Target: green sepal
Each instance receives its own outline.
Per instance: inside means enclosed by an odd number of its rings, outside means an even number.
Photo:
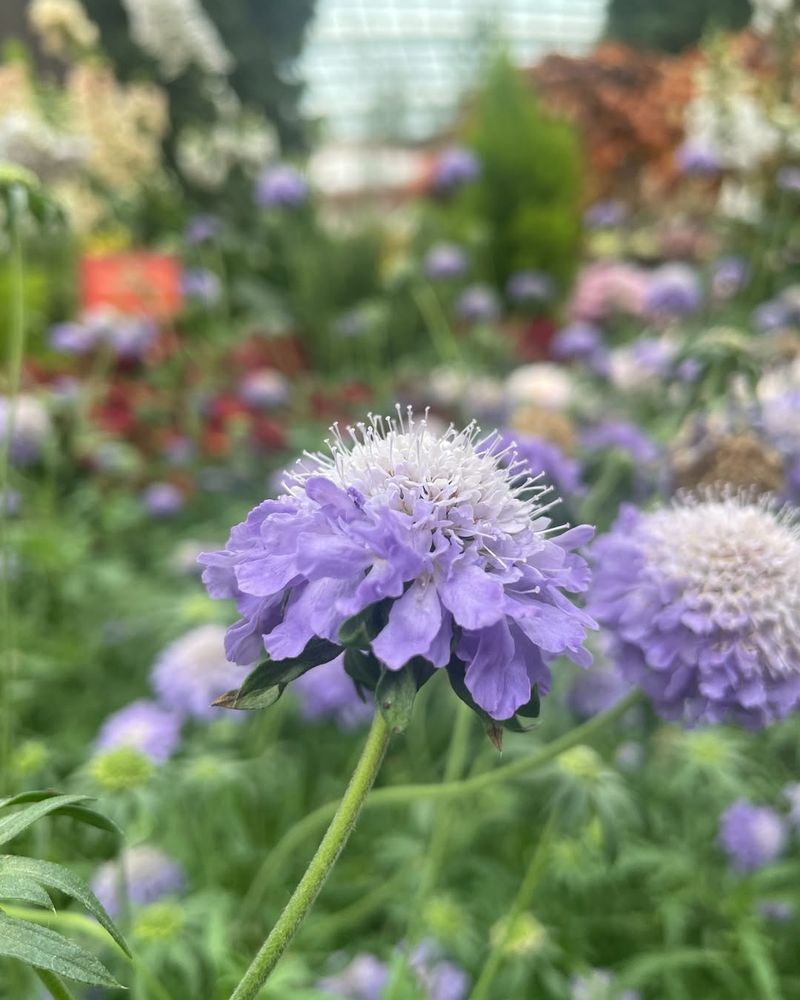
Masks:
[[[268,659],[259,664],[247,677],[240,688],[229,691],[213,702],[214,706],[238,710],[252,711],[269,708],[278,701],[287,685],[310,669],[334,659],[342,651],[340,646],[320,638],[314,638],[307,645],[301,654],[297,657],[277,661]]]
[[[355,683],[359,693],[363,697],[361,689],[365,688],[374,692],[380,679],[382,667],[379,662],[371,652],[366,652],[360,649],[346,649],[344,657],[344,669]]]
[[[392,733],[399,734],[404,733],[409,724],[418,687],[413,666],[410,662],[399,670],[384,669],[382,673],[375,692],[377,706]]]
[[[345,621],[339,629],[338,640],[341,646],[350,649],[366,649],[387,623],[391,602],[384,600],[371,605]]]

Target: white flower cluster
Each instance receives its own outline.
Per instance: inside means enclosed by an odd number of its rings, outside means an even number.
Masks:
[[[41,119],[24,110],[21,110],[0,116],[0,161],[7,161],[26,167],[47,183],[72,172],[85,161],[88,151],[88,143],[80,137],[63,133],[53,128]]]
[[[156,61],[164,78],[168,80],[178,77],[192,65],[211,75],[224,75],[232,69],[233,60],[213,22],[209,17],[198,0],[123,0],[130,26],[131,35],[136,44]]]
[[[713,150],[724,167],[747,173],[755,170],[778,152],[781,141],[781,132],[770,120],[764,107],[756,97],[745,90],[729,91],[712,88],[709,81],[689,104],[686,111],[686,133],[688,142],[701,148]]]
[[[227,114],[206,127],[187,127],[179,134],[176,153],[179,169],[186,179],[200,188],[213,190],[222,186],[232,169],[238,166],[247,173],[260,169],[275,153],[277,146],[274,130],[262,115],[241,109],[234,114]]]
[[[769,34],[788,16],[794,14],[796,23],[800,24],[800,11],[796,0],[751,0],[753,11],[751,23],[754,30],[761,34]]]

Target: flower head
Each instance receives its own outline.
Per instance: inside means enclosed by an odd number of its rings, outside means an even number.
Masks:
[[[185,497],[181,489],[173,483],[165,481],[150,484],[143,492],[141,500],[145,510],[151,517],[160,519],[174,516],[182,509],[185,503]]]
[[[603,333],[598,327],[591,323],[578,320],[563,327],[555,334],[551,346],[552,355],[559,360],[582,360],[590,363],[595,361],[599,356],[604,354],[605,348]]]
[[[279,371],[269,368],[261,368],[246,373],[239,383],[238,390],[239,397],[248,405],[260,409],[271,409],[285,405],[290,399],[290,386],[285,376]]]
[[[596,573],[589,609],[613,635],[613,655],[626,678],[646,691],[663,717],[690,723],[736,721],[756,728],[787,716],[800,702],[800,529],[788,509],[779,509],[766,499],[753,500],[728,493],[706,493],[697,498],[683,497],[675,505],[647,513],[625,506],[611,532],[594,545]]]
[[[188,245],[194,246],[209,242],[217,237],[221,229],[221,220],[216,216],[209,214],[198,214],[188,220],[184,233],[184,239]]]
[[[753,872],[777,859],[785,847],[787,836],[785,823],[781,816],[770,808],[756,805],[744,799],[740,799],[730,806],[723,814],[720,821],[719,842],[734,868],[741,872]]]
[[[180,719],[175,713],[164,708],[153,701],[142,699],[133,702],[109,716],[102,725],[95,744],[95,751],[106,751],[121,747],[134,748],[156,763],[163,763],[175,752],[180,740]]]
[[[302,716],[308,720],[333,719],[342,729],[351,729],[368,722],[374,712],[374,705],[360,697],[353,681],[344,669],[343,658],[341,656],[298,677],[293,685],[293,689],[299,697]]]
[[[736,295],[746,284],[750,275],[750,268],[748,264],[743,258],[734,256],[727,256],[718,259],[713,265],[711,281],[713,294],[720,299],[729,299]]]
[[[373,417],[342,434],[335,425],[327,454],[308,455],[287,478],[285,495],[255,507],[244,523],[234,527],[225,550],[200,556],[206,567],[203,578],[212,597],[236,599],[242,619],[227,632],[227,654],[235,663],[251,663],[264,647],[275,661],[298,656],[314,636],[335,642],[345,620],[378,605],[386,618],[370,642],[371,653],[390,670],[399,670],[417,656],[436,667],[465,670],[464,683],[473,701],[493,719],[506,720],[530,701],[533,683],[546,693],[550,680],[548,660],[563,654],[586,666],[592,658],[583,648],[586,628],[594,624],[563,595],[587,588],[586,563],[572,551],[590,539],[593,530],[583,525],[555,536],[541,501],[549,489],[521,473],[520,465],[500,449],[496,434],[483,439],[476,424],[435,435],[426,422],[398,409],[396,418]]]
[[[386,964],[373,955],[364,953],[355,956],[346,968],[338,974],[324,978],[318,984],[318,989],[332,996],[346,998],[346,1000],[380,1000],[389,979],[389,970]]]
[[[433,245],[425,256],[423,262],[423,268],[427,276],[433,280],[443,280],[459,278],[467,271],[467,258],[461,247],[456,244],[443,242]]]
[[[308,182],[298,170],[289,164],[280,164],[267,168],[257,179],[255,191],[255,201],[262,208],[296,208],[305,203],[309,195],[309,189]]]
[[[633,990],[620,990],[616,988],[611,973],[604,969],[594,969],[585,975],[577,975],[572,978],[570,1000],[640,1000],[640,992]]]
[[[243,681],[247,672],[246,666],[231,666],[225,655],[225,627],[214,624],[205,624],[192,629],[166,647],[156,659],[151,676],[153,687],[161,701],[179,715],[203,719],[213,718],[220,711],[212,707],[212,702],[227,690]]]
[[[443,150],[439,155],[434,167],[432,185],[435,191],[442,193],[448,193],[474,180],[480,175],[481,167],[480,162],[474,153],[465,147],[453,145]]]
[[[204,268],[192,268],[183,272],[181,279],[181,288],[183,296],[193,302],[208,306],[213,306],[219,301],[221,294],[221,283],[219,277],[211,270]]]
[[[456,301],[455,308],[458,317],[468,323],[489,322],[497,318],[499,311],[499,305],[496,294],[489,286],[482,284],[476,284],[468,287],[461,293]]]
[[[509,277],[506,287],[506,292],[510,300],[516,304],[532,304],[549,302],[555,294],[555,287],[552,277],[544,272],[533,270],[523,270],[514,273]]]
[[[621,261],[597,261],[583,268],[578,276],[570,305],[570,312],[574,318],[597,322],[619,313],[637,316],[642,314],[648,285],[648,274],[640,267]]]
[[[800,193],[800,167],[794,166],[783,166],[777,173],[775,181],[777,187],[781,190],[794,193]]]
[[[33,464],[41,457],[45,444],[51,433],[52,428],[50,416],[44,404],[37,397],[27,394],[12,397],[0,396],[0,452],[7,447],[9,457],[12,463],[23,466]]]
[[[683,143],[678,149],[675,155],[676,164],[683,173],[689,175],[714,175],[719,172],[721,165],[720,157],[710,144],[691,140]]]
[[[610,199],[596,202],[585,211],[583,218],[585,226],[590,229],[612,228],[618,226],[625,220],[627,213],[626,205],[617,200]]]
[[[652,315],[670,318],[680,318],[695,312],[699,309],[702,303],[702,290],[697,273],[685,264],[672,263],[662,265],[654,270],[650,276],[645,302],[646,311]]]
[[[120,915],[124,905],[120,890],[124,889],[132,905],[145,906],[169,896],[180,894],[185,884],[185,875],[180,866],[160,849],[150,845],[143,844],[123,850],[118,860],[106,862],[98,868],[92,881],[92,889],[109,914],[115,918]]]

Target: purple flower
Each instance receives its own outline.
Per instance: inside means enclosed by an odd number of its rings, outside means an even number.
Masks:
[[[483,284],[476,284],[465,288],[456,301],[455,310],[459,318],[469,323],[491,322],[496,319],[499,313],[499,303],[496,295],[491,288]]]
[[[699,310],[703,301],[702,289],[697,273],[687,265],[676,263],[670,263],[657,268],[650,274],[645,300],[645,309],[650,315],[672,319],[684,317]]]
[[[506,287],[506,294],[513,303],[520,305],[526,305],[547,303],[553,298],[555,291],[553,279],[546,273],[534,270],[523,270],[510,275]]]
[[[452,243],[439,243],[430,248],[423,259],[423,269],[428,277],[433,280],[445,280],[459,278],[467,271],[467,258],[462,248]]]
[[[569,1000],[641,1000],[641,994],[635,990],[627,990],[621,991],[615,988],[611,973],[603,969],[594,969],[585,975],[574,976],[571,981],[571,991]]]
[[[716,298],[726,300],[736,295],[747,283],[750,273],[750,268],[747,262],[740,257],[729,256],[718,259],[713,265],[711,278],[712,290]]]
[[[48,340],[52,349],[61,353],[79,356],[90,353],[97,346],[98,338],[96,330],[80,322],[64,322],[52,326],[48,332]]]
[[[722,168],[718,153],[709,145],[695,141],[688,140],[679,147],[675,155],[676,164],[683,173],[690,175],[710,175],[715,174]]]
[[[794,193],[800,193],[800,167],[794,166],[783,166],[777,173],[775,180],[776,186],[781,190]]]
[[[434,168],[432,184],[436,191],[442,193],[448,193],[473,181],[480,175],[481,169],[480,160],[468,149],[461,146],[452,146],[443,150],[439,155]]]
[[[759,901],[756,906],[757,912],[765,919],[777,923],[784,923],[792,921],[797,913],[794,904],[788,901],[773,899],[765,899]]]
[[[770,808],[756,805],[744,799],[739,799],[723,813],[720,820],[719,843],[735,870],[744,873],[756,871],[776,860],[782,853],[786,844],[787,834],[785,823],[781,816]]]
[[[791,323],[791,312],[784,302],[777,298],[763,302],[753,310],[752,319],[753,324],[760,332],[768,332],[776,330]]]
[[[119,917],[124,907],[124,894],[133,906],[147,906],[165,897],[181,894],[185,885],[185,875],[180,865],[162,851],[154,846],[142,844],[124,850],[118,860],[106,862],[98,868],[92,881],[92,888],[96,896],[113,919]]]
[[[186,243],[191,246],[196,246],[211,241],[217,237],[221,229],[221,222],[218,217],[210,214],[199,214],[189,219],[184,232],[184,238]]]
[[[177,486],[172,483],[164,481],[150,484],[142,494],[141,501],[146,511],[151,517],[159,519],[172,517],[182,509],[185,503],[185,498],[183,493]]]
[[[592,323],[577,320],[560,329],[553,338],[551,345],[551,352],[554,357],[562,361],[573,360],[579,360],[591,363],[605,352],[605,344],[602,331]]]
[[[284,405],[289,401],[290,393],[289,383],[284,375],[278,371],[270,368],[262,368],[247,373],[239,383],[238,392],[240,398],[248,405],[260,409],[273,409]]]
[[[800,704],[800,620],[795,612],[800,604],[800,529],[787,510],[779,510],[766,499],[751,502],[738,496],[706,494],[699,499],[685,498],[673,506],[645,513],[626,505],[611,531],[594,545],[595,579],[588,609],[612,635],[612,654],[628,682],[642,687],[663,717],[692,724],[734,721],[756,728],[785,717]]]
[[[103,344],[120,360],[136,360],[141,359],[156,339],[157,327],[153,321],[147,317],[129,316],[105,307],[99,307],[84,314],[83,323],[94,338],[96,344]]]
[[[434,435],[427,423],[397,409],[397,418],[374,417],[350,430],[346,439],[334,426],[329,455],[308,456],[290,475],[289,491],[274,501],[264,501],[233,529],[225,550],[202,555],[203,579],[212,598],[235,599],[242,619],[228,631],[225,648],[235,663],[252,663],[264,647],[273,659],[295,658],[315,635],[335,642],[343,621],[373,605],[387,601],[387,623],[371,641],[371,651],[388,669],[399,670],[417,655],[438,668],[465,669],[464,684],[477,704],[494,719],[506,720],[530,700],[533,683],[545,694],[550,684],[549,661],[562,654],[587,667],[592,658],[584,648],[585,630],[594,623],[563,595],[587,589],[587,564],[572,551],[591,539],[592,529],[583,525],[551,538],[549,521],[536,501],[546,488],[521,480],[521,468],[499,451],[495,434],[481,440],[475,425]]]
[[[612,228],[620,225],[625,219],[627,215],[626,205],[617,200],[603,200],[594,203],[586,211],[583,218],[585,226],[590,229]]]
[[[221,283],[219,277],[212,271],[205,268],[193,268],[184,271],[181,277],[181,290],[185,298],[206,306],[212,306],[219,302],[221,295]]]
[[[595,664],[588,670],[578,675],[574,681],[567,696],[567,703],[571,711],[580,719],[587,719],[612,707],[630,691],[630,685],[614,665],[608,664],[602,666]]]
[[[32,465],[40,459],[52,430],[50,416],[42,401],[33,395],[23,394],[12,397],[0,396],[0,450],[7,446],[10,461],[16,465],[23,466]]]
[[[292,686],[300,700],[301,712],[306,720],[312,721],[332,719],[343,729],[355,728],[368,721],[373,716],[374,706],[370,701],[361,700],[353,681],[344,669],[343,655],[311,670],[296,679]]]
[[[303,205],[309,197],[309,189],[307,181],[297,169],[287,164],[279,164],[265,169],[256,181],[255,194],[255,200],[257,205],[263,208],[275,207],[292,209]]]
[[[660,451],[657,445],[634,424],[623,420],[607,420],[585,429],[581,435],[581,442],[584,449],[590,452],[615,449],[621,450],[630,456],[637,465],[651,465],[659,460]]]
[[[317,988],[325,993],[348,1000],[380,1000],[389,979],[389,968],[375,956],[368,954],[360,954],[355,956],[347,967],[337,975],[326,977],[317,984]]]
[[[95,750],[99,752],[115,749],[119,747],[132,747],[156,763],[164,763],[175,751],[179,743],[181,722],[176,714],[149,700],[142,699],[133,702],[109,716],[102,725],[95,744]]]
[[[470,979],[464,970],[453,963],[442,958],[437,947],[430,941],[426,940],[419,945],[411,956],[410,965],[427,1000],[466,1000],[470,985]]]
[[[194,628],[167,646],[156,659],[150,676],[153,688],[161,701],[171,710],[183,717],[187,716],[200,719],[212,718],[221,711],[212,707],[212,702],[227,691],[240,685],[248,674],[251,664],[235,666],[228,662],[225,652],[225,627],[217,624],[206,624]]]
[[[545,480],[555,486],[559,493],[565,496],[579,495],[585,492],[581,477],[580,463],[568,456],[555,444],[540,437],[507,430],[500,433],[498,437],[498,446],[504,450],[508,449],[508,461],[516,462],[517,474],[535,478],[543,475]]]

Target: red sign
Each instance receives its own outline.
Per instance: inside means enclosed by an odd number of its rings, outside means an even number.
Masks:
[[[123,313],[141,315],[163,320],[172,318],[179,312],[181,305],[180,279],[181,269],[178,259],[170,255],[144,251],[86,256],[80,261],[80,275],[82,308],[89,309],[99,306],[111,306]]]

